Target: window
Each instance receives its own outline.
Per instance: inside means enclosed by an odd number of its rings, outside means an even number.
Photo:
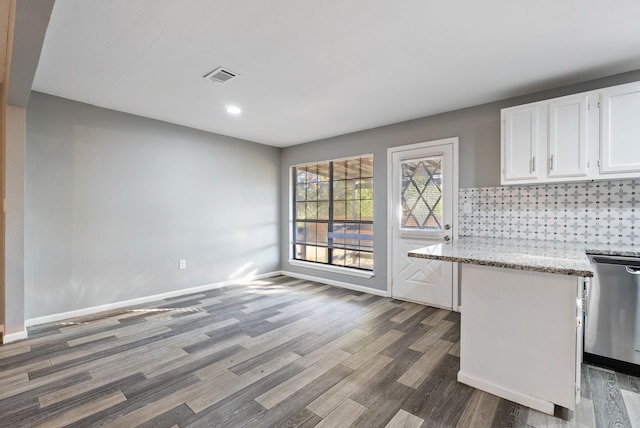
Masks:
[[[293,217],[294,233],[293,245],[294,259],[325,264],[373,271],[373,155],[360,157],[308,164],[293,167]]]
[[[402,171],[402,215],[401,228],[417,230],[442,230],[442,162],[443,156],[439,155],[416,160],[405,161],[401,163]]]

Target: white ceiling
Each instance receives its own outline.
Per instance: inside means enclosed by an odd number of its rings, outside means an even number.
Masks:
[[[386,0],[179,0],[56,0],[32,89],[61,97],[274,146],[286,146],[357,131],[640,68],[640,0],[551,0],[529,1],[499,0],[468,1]],[[220,65],[242,75],[226,84],[213,84],[201,77]],[[245,112],[237,118],[224,111],[227,104],[239,105]]]

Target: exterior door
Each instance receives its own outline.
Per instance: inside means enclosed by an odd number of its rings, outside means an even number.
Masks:
[[[454,154],[457,154],[457,137],[423,144],[389,149],[390,165],[391,206],[390,213],[390,228],[391,296],[396,298],[450,309],[457,306],[454,302],[454,263],[410,258],[406,255],[411,250],[453,239],[456,225],[454,221],[457,217],[454,211],[457,194],[457,171],[454,171]]]

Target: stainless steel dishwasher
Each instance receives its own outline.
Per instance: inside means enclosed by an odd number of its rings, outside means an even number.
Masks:
[[[595,277],[588,291],[585,325],[584,356],[585,361],[627,373],[640,374],[640,257],[630,257],[587,254],[595,269]]]

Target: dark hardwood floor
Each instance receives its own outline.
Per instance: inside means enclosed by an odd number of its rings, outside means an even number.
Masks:
[[[166,300],[154,304],[31,328],[28,340],[0,346],[0,427],[46,426],[181,427],[497,427],[579,427],[640,426],[640,379],[583,365],[583,398],[576,411],[547,416],[456,382],[459,365],[459,317],[457,313],[286,277],[278,277]]]

